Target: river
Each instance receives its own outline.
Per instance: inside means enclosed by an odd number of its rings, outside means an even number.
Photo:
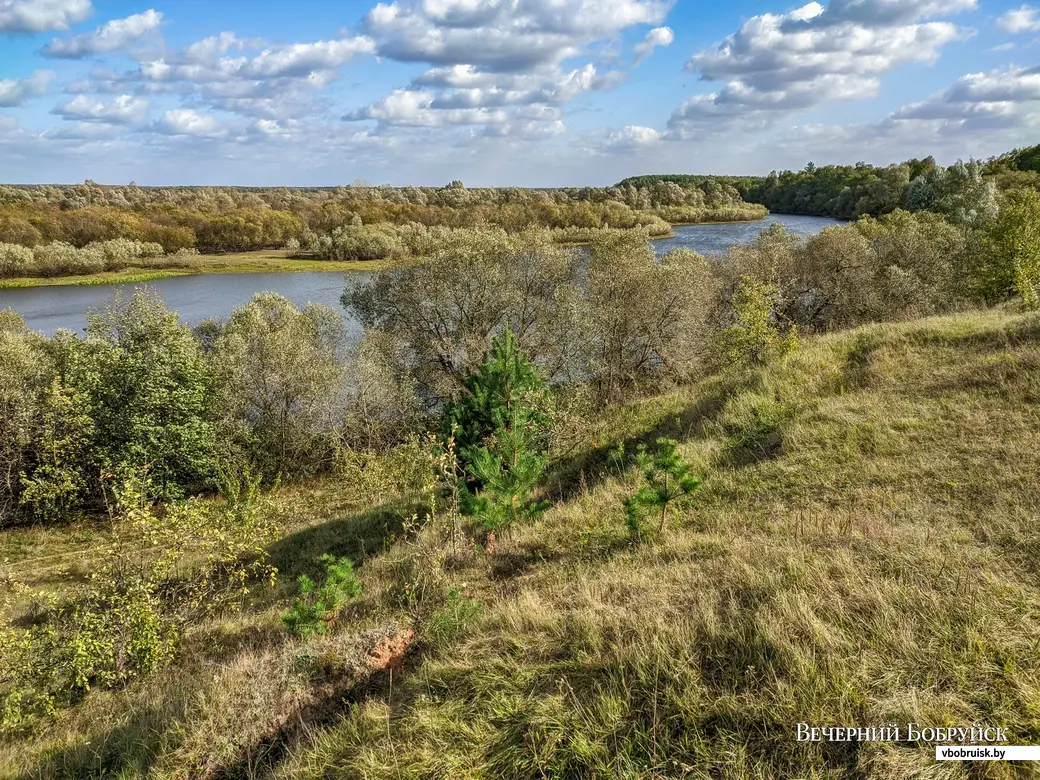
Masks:
[[[146,284],[164,298],[169,307],[178,312],[183,322],[194,325],[208,318],[226,318],[234,308],[245,305],[256,292],[269,291],[279,293],[298,305],[315,302],[339,309],[339,301],[345,287],[364,282],[370,274],[364,272],[285,272],[280,273],[208,274],[164,278],[151,281]],[[111,302],[117,290],[127,297],[141,282],[105,285],[74,285],[0,289],[0,309],[12,308],[20,314],[31,328],[50,335],[62,327],[79,333],[86,325],[86,311]],[[777,214],[755,222],[676,226],[674,237],[654,241],[656,251],[661,254],[677,247],[686,247],[702,253],[719,252],[734,244],[750,242],[773,222],[780,222],[791,232],[801,235],[810,235],[840,222],[831,218]]]

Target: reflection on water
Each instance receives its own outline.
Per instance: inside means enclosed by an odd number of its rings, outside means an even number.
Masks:
[[[147,283],[186,323],[194,325],[210,317],[226,318],[234,308],[246,304],[255,293],[265,291],[277,292],[300,306],[313,301],[340,310],[340,297],[346,286],[362,283],[370,277],[365,272],[287,272],[281,273],[214,274],[157,279]],[[79,332],[86,326],[86,309],[101,307],[111,301],[117,290],[127,297],[140,283],[107,285],[79,285],[0,289],[0,308],[12,307],[21,314],[31,328],[51,335],[60,327]],[[677,247],[687,247],[704,254],[722,251],[734,244],[748,242],[774,222],[781,222],[789,231],[802,235],[813,234],[839,222],[831,218],[782,215],[772,215],[765,220],[747,223],[731,223],[675,227],[676,236],[653,242],[659,255]],[[358,322],[347,322],[351,329],[361,331]]]

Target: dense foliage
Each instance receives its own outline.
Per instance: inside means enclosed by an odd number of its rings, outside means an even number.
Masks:
[[[726,177],[709,177],[679,174],[632,177],[621,182],[616,187],[661,187],[669,184],[684,187],[704,187],[708,181],[737,190],[744,201],[761,204],[776,213],[804,214],[851,219],[866,215],[880,216],[901,208],[913,211],[930,211],[943,214],[958,222],[983,224],[995,214],[997,183],[1004,189],[1014,183],[983,176],[1012,167],[1013,162],[958,162],[947,168],[940,167],[931,156],[882,167],[866,164],[817,166],[810,162],[800,171],[773,171],[766,176]],[[1022,165],[1028,165],[1028,150],[1022,150]]]
[[[270,189],[226,188],[142,188],[135,186],[101,186],[89,181],[75,186],[0,186],[0,276],[88,273],[111,269],[155,257],[157,248],[171,254],[194,247],[203,252],[239,252],[282,247],[325,259],[375,259],[425,254],[424,249],[441,241],[444,230],[492,225],[513,233],[532,228],[551,229],[558,241],[583,241],[601,229],[643,227],[660,236],[669,233],[669,223],[758,219],[766,215],[763,207],[744,203],[735,189],[710,182],[702,188],[685,189],[671,185],[635,188],[529,190],[517,188],[498,189],[361,187]],[[115,258],[104,247],[117,239],[147,248],[128,258],[128,250],[121,244]],[[35,250],[32,259],[17,246]]]

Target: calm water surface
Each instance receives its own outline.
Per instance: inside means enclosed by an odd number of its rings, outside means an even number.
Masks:
[[[226,318],[234,308],[245,305],[256,292],[266,291],[277,292],[300,306],[312,301],[342,311],[339,301],[345,287],[360,284],[370,278],[366,272],[287,272],[280,273],[212,274],[158,279],[147,283],[186,323],[194,325],[209,317]],[[80,285],[0,289],[0,308],[13,308],[24,318],[30,327],[50,335],[61,327],[79,332],[86,326],[86,310],[100,307],[111,301],[118,290],[128,297],[141,283],[106,285]],[[774,222],[780,222],[792,232],[808,236],[840,221],[829,218],[782,215],[772,215],[765,220],[747,223],[683,226],[674,228],[677,236],[653,242],[659,255],[677,247],[687,247],[702,253],[722,251],[733,244],[749,242]],[[347,322],[349,326],[360,331],[360,324]]]

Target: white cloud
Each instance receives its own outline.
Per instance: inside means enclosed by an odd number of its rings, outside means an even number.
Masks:
[[[608,152],[640,152],[656,146],[662,141],[662,134],[653,128],[642,126],[627,126],[608,134],[602,146]]]
[[[73,24],[84,20],[89,17],[93,9],[90,0],[0,0],[0,33],[17,33],[30,34],[52,30],[66,30]]]
[[[136,70],[120,74],[101,70],[92,71],[89,79],[78,79],[67,86],[66,91],[74,94],[135,92],[140,95],[175,95],[181,97],[185,109],[218,109],[253,119],[279,121],[327,113],[327,107],[314,96],[337,79],[342,66],[359,55],[375,52],[375,42],[364,36],[350,36],[324,41],[272,45],[258,39],[241,39],[231,32],[223,32],[192,43],[182,51],[168,51],[160,59],[141,59]]]
[[[656,47],[666,47],[670,45],[674,42],[674,32],[668,27],[658,27],[649,31],[643,41],[635,46],[634,51],[636,57],[636,61],[640,62],[650,55]]]
[[[1007,33],[1016,34],[1026,32],[1035,32],[1040,31],[1040,11],[1028,5],[1023,5],[1019,8],[1007,11],[998,18],[996,23],[998,28]]]
[[[207,137],[214,137],[222,135],[223,131],[220,124],[214,117],[200,114],[192,109],[173,109],[165,112],[163,116],[153,127],[155,131],[165,135]]]
[[[401,0],[376,5],[365,17],[365,30],[375,41],[378,55],[403,62],[425,62],[435,66],[413,80],[408,86],[367,107],[353,110],[343,116],[347,121],[374,120],[385,126],[441,126],[485,123],[485,134],[496,136],[512,126],[525,133],[561,133],[566,130],[555,113],[548,111],[590,92],[609,90],[627,78],[625,71],[598,71],[593,61],[564,69],[562,61],[589,54],[593,43],[616,40],[625,29],[637,25],[652,25],[664,20],[673,0]],[[665,26],[652,29],[635,49],[640,60],[656,47],[671,44],[675,34]],[[517,112],[519,106],[535,106],[546,119],[525,119]]]
[[[162,22],[163,14],[154,10],[149,10],[125,18],[113,20],[99,27],[91,33],[80,35],[67,39],[54,39],[40,51],[42,55],[53,58],[78,59],[121,51],[136,43],[147,34],[158,29]]]
[[[946,90],[923,101],[903,107],[889,116],[888,123],[929,122],[940,122],[946,130],[984,131],[1025,127],[1036,127],[1040,122],[1040,68],[1025,69],[1010,66],[1002,69],[965,75]]]
[[[520,72],[559,64],[562,60],[580,54],[585,46],[597,40],[609,38],[634,25],[658,23],[664,19],[671,4],[665,0],[456,0],[399,0],[390,4],[377,4],[365,17],[365,27],[378,42],[379,54],[392,59],[408,62],[425,62],[437,65],[467,64],[498,72]]]
[[[492,110],[485,108],[469,108],[435,109],[431,107],[436,97],[435,93],[427,91],[416,91],[399,89],[372,105],[349,112],[342,118],[348,121],[375,120],[382,124],[417,127],[439,127],[459,125],[475,125],[504,124],[509,120],[509,114],[502,110]]]
[[[254,59],[246,63],[243,69],[243,75],[247,77],[264,78],[291,77],[306,77],[315,72],[332,71],[351,60],[355,55],[375,53],[375,43],[365,35],[337,40],[295,44],[270,48],[263,51]]]
[[[23,79],[6,79],[0,80],[0,107],[18,107],[26,105],[29,99],[42,96],[49,92],[56,76],[53,71],[45,70],[40,70]]]
[[[702,129],[705,124],[727,120],[755,124],[825,102],[868,98],[878,93],[878,76],[910,62],[935,62],[943,46],[970,35],[947,21],[920,21],[941,13],[953,13],[973,8],[976,0],[832,0],[827,8],[814,1],[786,14],[756,15],[712,49],[694,54],[686,68],[700,73],[702,80],[726,82],[722,89],[690,99],[671,117],[670,128],[680,137]]]
[[[128,95],[122,95],[111,101],[107,102],[84,95],[79,95],[74,98],[59,104],[51,112],[66,119],[120,125],[130,125],[144,123],[148,117],[149,104],[146,100]]]
[[[1009,42],[991,48],[989,51],[995,53],[1010,51],[1015,48],[1015,43]]]

